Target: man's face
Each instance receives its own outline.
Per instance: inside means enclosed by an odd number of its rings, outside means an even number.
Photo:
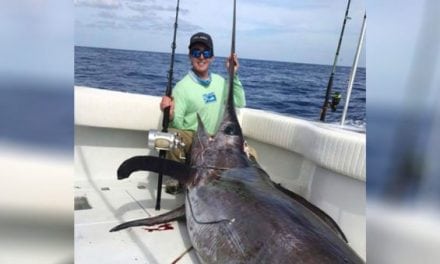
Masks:
[[[204,77],[208,73],[209,67],[212,62],[214,57],[207,58],[203,55],[203,51],[209,50],[209,48],[203,44],[201,44],[197,43],[192,46],[191,50],[197,50],[202,52],[199,57],[196,57],[192,55],[190,50],[190,58],[192,66],[195,72],[200,76]]]

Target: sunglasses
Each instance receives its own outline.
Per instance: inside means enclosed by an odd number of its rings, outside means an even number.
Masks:
[[[202,51],[198,49],[192,49],[190,52],[190,54],[191,56],[196,58],[200,58],[203,53],[204,58],[210,58],[214,55],[213,54],[212,50],[206,50]]]

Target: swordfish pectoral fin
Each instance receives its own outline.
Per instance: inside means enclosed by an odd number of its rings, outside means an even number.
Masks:
[[[311,211],[330,227],[339,237],[347,243],[348,243],[348,241],[345,235],[339,226],[334,219],[329,216],[329,215],[319,208],[311,203],[301,196],[281,186],[281,184],[276,184],[278,183],[273,182],[276,188],[289,196],[295,200],[300,203]]]
[[[190,167],[182,163],[153,156],[135,156],[124,161],[120,166],[117,171],[117,176],[119,180],[124,179],[129,177],[131,173],[138,171],[150,171],[158,173],[160,172],[173,178],[177,180],[182,183],[186,183],[190,173]]]
[[[109,232],[113,232],[128,228],[128,227],[139,226],[151,226],[165,223],[177,220],[184,219],[185,213],[185,206],[183,205],[169,212],[154,217],[135,220],[123,223],[114,227]]]

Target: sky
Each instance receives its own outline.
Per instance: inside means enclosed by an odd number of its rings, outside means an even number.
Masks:
[[[237,0],[236,50],[239,57],[257,59],[332,65],[334,59],[348,1],[344,0],[301,0],[297,1],[283,0]],[[74,0],[75,21],[74,28],[74,44],[80,46],[105,47],[110,48],[164,52],[170,52],[173,33],[177,0]],[[178,21],[176,53],[187,53],[188,42],[191,35],[199,31],[207,32],[213,37],[216,56],[226,56],[230,51],[231,41],[233,1],[195,0],[181,0]],[[361,28],[365,7],[364,0],[351,0],[349,18],[346,24],[338,65],[352,66]],[[361,54],[359,65],[365,68],[365,46]]]

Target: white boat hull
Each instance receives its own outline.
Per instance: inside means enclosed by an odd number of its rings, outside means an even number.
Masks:
[[[157,215],[183,204],[182,195],[173,196],[163,192],[162,211],[154,211],[157,176],[146,172],[136,172],[128,179],[117,181],[116,170],[124,160],[137,155],[157,155],[156,151],[147,149],[147,130],[160,128],[162,115],[159,109],[160,97],[133,94],[83,87],[75,87],[75,197],[85,197],[92,209],[75,210],[75,263],[129,263],[133,262],[170,263],[191,247],[184,223],[172,223],[173,230],[149,232],[140,227],[114,233],[107,232],[110,228],[124,221]],[[348,131],[305,120],[257,110],[244,108],[238,112],[243,131],[250,145],[257,150],[259,163],[268,173],[274,181],[299,194],[329,214],[340,226],[346,235],[352,248],[364,259],[366,255],[365,184],[365,134]],[[192,251],[183,255],[179,263],[197,263],[196,254]]]

